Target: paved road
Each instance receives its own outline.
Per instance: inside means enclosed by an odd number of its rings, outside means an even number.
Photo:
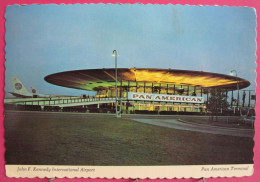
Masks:
[[[216,134],[226,135],[244,137],[253,137],[254,135],[254,130],[252,129],[245,129],[233,128],[229,128],[214,126],[201,124],[197,124],[180,121],[176,119],[167,119],[165,118],[155,119],[131,118],[133,120],[144,123],[159,126],[177,129],[181,130],[185,130],[190,131],[207,133]]]

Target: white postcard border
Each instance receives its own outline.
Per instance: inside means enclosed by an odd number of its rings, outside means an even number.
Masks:
[[[204,178],[215,177],[234,177],[252,176],[254,169],[252,164],[233,164],[228,165],[200,165],[178,166],[73,166],[51,165],[6,165],[6,174],[8,177],[23,178],[27,177],[30,178],[37,177],[42,178],[46,177],[51,178],[55,177],[60,178],[66,177],[71,178],[79,177],[88,178],[148,178],[152,179],[159,178],[199,178],[206,177]]]

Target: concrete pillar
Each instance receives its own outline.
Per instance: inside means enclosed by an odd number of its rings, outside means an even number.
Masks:
[[[162,104],[162,111],[164,111],[164,108],[165,104],[163,102]]]

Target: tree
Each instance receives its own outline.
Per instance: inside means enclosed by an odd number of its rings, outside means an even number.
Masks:
[[[210,112],[211,110],[211,119],[213,120],[215,115],[216,118],[216,121],[218,121],[218,113],[224,111],[222,110],[227,110],[229,103],[227,101],[227,95],[225,91],[226,90],[215,88],[214,88],[210,90],[210,96],[207,104],[207,108]]]

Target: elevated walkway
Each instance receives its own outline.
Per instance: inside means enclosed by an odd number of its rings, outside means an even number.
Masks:
[[[8,104],[25,105],[30,105],[43,106],[41,107],[48,106],[69,107],[78,106],[91,105],[107,103],[111,103],[115,102],[115,98],[90,98],[72,97],[64,97],[60,98],[57,97],[53,98],[39,98],[21,99],[9,99],[11,100],[5,99],[5,103]]]

